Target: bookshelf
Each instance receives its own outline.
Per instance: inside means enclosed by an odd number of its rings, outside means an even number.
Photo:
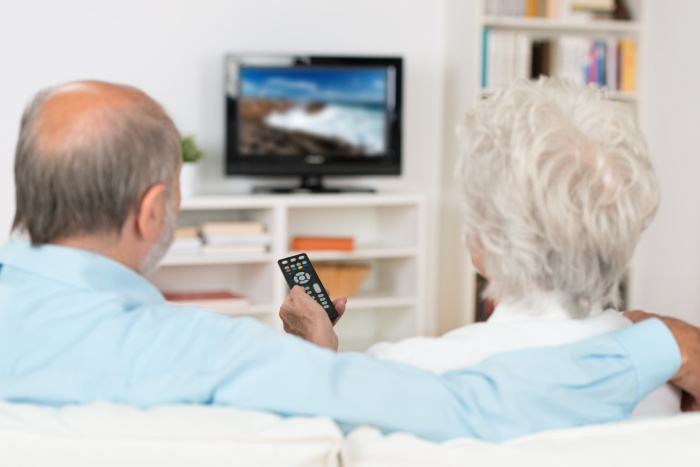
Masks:
[[[233,253],[210,254],[188,253],[169,253],[149,278],[159,289],[170,292],[185,291],[190,292],[225,289],[248,297],[252,304],[247,310],[216,310],[229,315],[254,317],[282,331],[282,323],[278,316],[279,308],[288,293],[288,287],[277,265],[277,259],[296,253],[289,249],[291,238],[298,235],[353,237],[356,244],[354,251],[306,251],[314,264],[361,264],[370,266],[370,271],[356,296],[349,299],[347,312],[336,327],[340,342],[340,351],[362,351],[378,341],[392,341],[427,333],[431,317],[427,316],[426,293],[426,202],[423,196],[410,194],[344,194],[277,196],[251,195],[199,197],[183,199],[181,207],[179,226],[192,226],[204,222],[231,221],[256,221],[264,224],[271,241],[268,252],[255,254]]]
[[[495,91],[493,87],[485,86],[484,74],[488,72],[488,60],[483,56],[490,52],[488,41],[491,33],[508,33],[527,37],[531,43],[535,41],[549,41],[558,42],[567,37],[618,44],[621,39],[634,42],[634,62],[632,69],[634,85],[632,89],[614,89],[609,91],[608,97],[632,105],[639,120],[644,109],[640,91],[644,84],[639,72],[644,55],[646,0],[625,0],[631,19],[625,20],[582,18],[581,15],[569,14],[569,8],[573,0],[478,0],[476,13],[478,38],[474,55],[476,62],[473,68],[475,72],[475,84],[474,95],[477,101],[486,97]],[[470,261],[466,266],[466,277],[468,284],[464,298],[467,303],[467,322],[478,320],[478,275]],[[635,265],[637,261],[633,259],[621,289],[624,304],[630,309],[635,307],[636,282]],[[543,4],[552,4],[557,12],[556,17],[525,17],[529,4]],[[518,60],[523,60],[523,52],[525,48],[516,49],[514,67],[518,67]],[[526,64],[520,63],[521,68],[525,69]],[[529,51],[524,54],[530,54],[530,60],[533,53]]]

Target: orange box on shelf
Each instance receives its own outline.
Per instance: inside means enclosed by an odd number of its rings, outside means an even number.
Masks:
[[[293,237],[291,244],[291,249],[295,251],[320,250],[329,250],[354,251],[354,239],[351,237]]]

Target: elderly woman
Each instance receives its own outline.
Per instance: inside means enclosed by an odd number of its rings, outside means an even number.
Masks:
[[[653,218],[659,202],[659,190],[644,139],[627,105],[605,99],[604,91],[563,80],[543,78],[536,82],[516,82],[475,106],[459,124],[457,132],[463,143],[463,153],[456,172],[460,193],[466,242],[476,269],[489,280],[484,296],[499,303],[489,320],[452,331],[440,338],[413,338],[394,344],[377,344],[367,352],[375,357],[410,363],[439,373],[474,364],[496,353],[531,347],[557,345],[600,335],[632,324],[620,312],[602,307],[618,302],[618,288],[640,236]],[[680,400],[674,388],[663,387],[643,401],[634,414],[665,414],[679,412]]]

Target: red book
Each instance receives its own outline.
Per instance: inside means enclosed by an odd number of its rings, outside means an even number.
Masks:
[[[354,250],[354,240],[350,237],[293,237],[291,245],[291,249],[295,251],[324,250],[335,250],[350,251]]]

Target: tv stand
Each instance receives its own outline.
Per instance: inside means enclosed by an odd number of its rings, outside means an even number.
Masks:
[[[373,188],[363,187],[328,188],[323,185],[321,175],[303,175],[300,186],[294,187],[253,187],[253,193],[278,194],[309,193],[373,193],[377,191]]]

